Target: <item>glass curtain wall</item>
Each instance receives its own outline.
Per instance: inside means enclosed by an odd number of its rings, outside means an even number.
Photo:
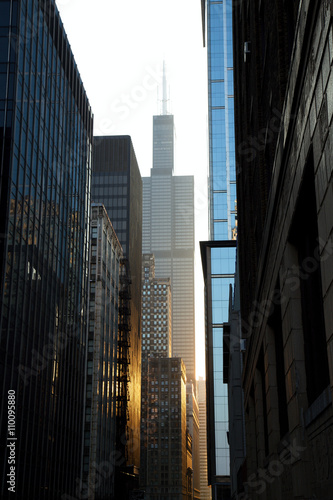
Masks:
[[[209,277],[206,283],[210,288],[210,303],[206,305],[211,309],[210,314],[211,322],[208,326],[207,342],[212,354],[213,367],[208,382],[210,386],[209,396],[214,402],[214,417],[211,413],[209,425],[214,426],[215,455],[210,468],[212,485],[216,480],[216,476],[228,476],[230,472],[229,461],[229,447],[227,442],[228,420],[228,394],[227,385],[223,383],[223,325],[228,319],[230,286],[234,283],[236,244],[230,245],[231,240],[236,240],[236,183],[234,115],[233,64],[232,29],[232,0],[218,1],[207,0],[208,88],[209,94],[209,221],[210,239],[220,244],[211,245],[209,249],[211,268],[208,273]]]
[[[225,1],[208,1],[207,8],[208,63],[209,115],[209,155],[210,159],[209,168],[209,183],[210,219],[209,223],[210,239],[217,240],[233,240],[233,231],[236,225],[236,180],[235,157],[234,106],[233,73],[232,22],[232,4],[231,0]]]

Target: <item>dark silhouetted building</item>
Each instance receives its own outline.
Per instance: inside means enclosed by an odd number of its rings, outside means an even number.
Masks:
[[[130,136],[109,136],[107,137],[94,137],[93,171],[92,180],[92,201],[103,203],[123,249],[124,257],[121,263],[119,293],[118,359],[117,409],[117,449],[121,457],[117,460],[117,472],[115,495],[122,495],[127,498],[130,490],[137,487],[139,479],[140,453],[140,419],[141,397],[141,309],[142,235],[142,180]]]
[[[245,442],[245,425],[244,402],[242,382],[243,362],[243,356],[245,344],[241,334],[241,326],[238,273],[236,269],[234,289],[230,286],[229,312],[229,317],[228,322],[223,324],[223,377],[224,383],[228,384],[228,404],[229,422],[228,441],[230,449],[230,477],[231,499],[236,500],[237,498],[238,490],[242,480],[243,467],[246,455]]]
[[[89,240],[90,222],[90,191],[92,135],[92,113],[57,9],[54,1],[21,0],[0,2],[0,183],[0,310],[1,451],[0,456],[1,498],[58,499],[64,494],[74,495],[81,475],[86,351]],[[7,447],[8,391],[15,391],[15,427],[12,448]],[[15,494],[9,491],[8,476],[14,453]]]
[[[331,2],[311,0],[290,2],[237,2],[233,7],[235,78],[235,112],[237,155],[238,245],[242,332],[246,345],[243,374],[246,439],[246,461],[240,471],[246,496],[255,499],[331,498],[333,489],[332,455],[333,415],[332,398],[333,378],[333,259],[332,236],[333,225],[332,154],[333,135],[332,126],[332,87],[333,77],[332,24],[333,8]]]

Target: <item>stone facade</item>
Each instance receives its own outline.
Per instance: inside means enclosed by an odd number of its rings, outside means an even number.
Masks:
[[[245,479],[243,492],[239,486],[239,498],[263,499],[331,499],[333,487],[332,459],[333,423],[332,395],[333,383],[333,251],[332,243],[333,211],[332,153],[333,147],[332,115],[333,111],[333,30],[332,25],[333,5],[331,1],[302,0],[298,2],[236,2],[233,13],[235,30],[235,81],[237,161],[237,191],[239,215],[238,247],[240,266],[242,329],[246,344],[243,377],[246,437],[246,462],[241,472]]]

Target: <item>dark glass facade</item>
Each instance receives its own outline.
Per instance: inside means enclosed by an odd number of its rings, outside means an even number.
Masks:
[[[90,190],[92,129],[92,116],[89,104],[54,1],[0,1],[0,155],[1,175],[0,198],[0,268],[1,324],[0,352],[1,428],[1,498],[8,496],[8,450],[6,446],[7,426],[7,390],[16,391],[16,451],[15,466],[17,498],[60,498],[62,494],[74,494],[81,471],[85,371]]]

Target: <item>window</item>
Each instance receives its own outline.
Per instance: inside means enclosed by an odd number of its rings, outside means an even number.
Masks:
[[[271,327],[274,338],[275,355],[276,365],[275,364],[276,372],[277,391],[278,403],[279,424],[280,430],[280,440],[289,430],[289,426],[287,406],[286,388],[285,379],[285,367],[284,356],[281,308],[280,302],[275,304],[274,305],[274,309],[268,320],[268,326]],[[280,284],[278,280],[275,290],[280,290]]]
[[[289,237],[290,241],[297,250],[300,287],[304,344],[308,402],[310,406],[329,384],[329,373],[322,291],[322,284],[320,262],[316,257],[318,253],[318,229],[313,156],[311,152],[304,171],[294,218]]]

